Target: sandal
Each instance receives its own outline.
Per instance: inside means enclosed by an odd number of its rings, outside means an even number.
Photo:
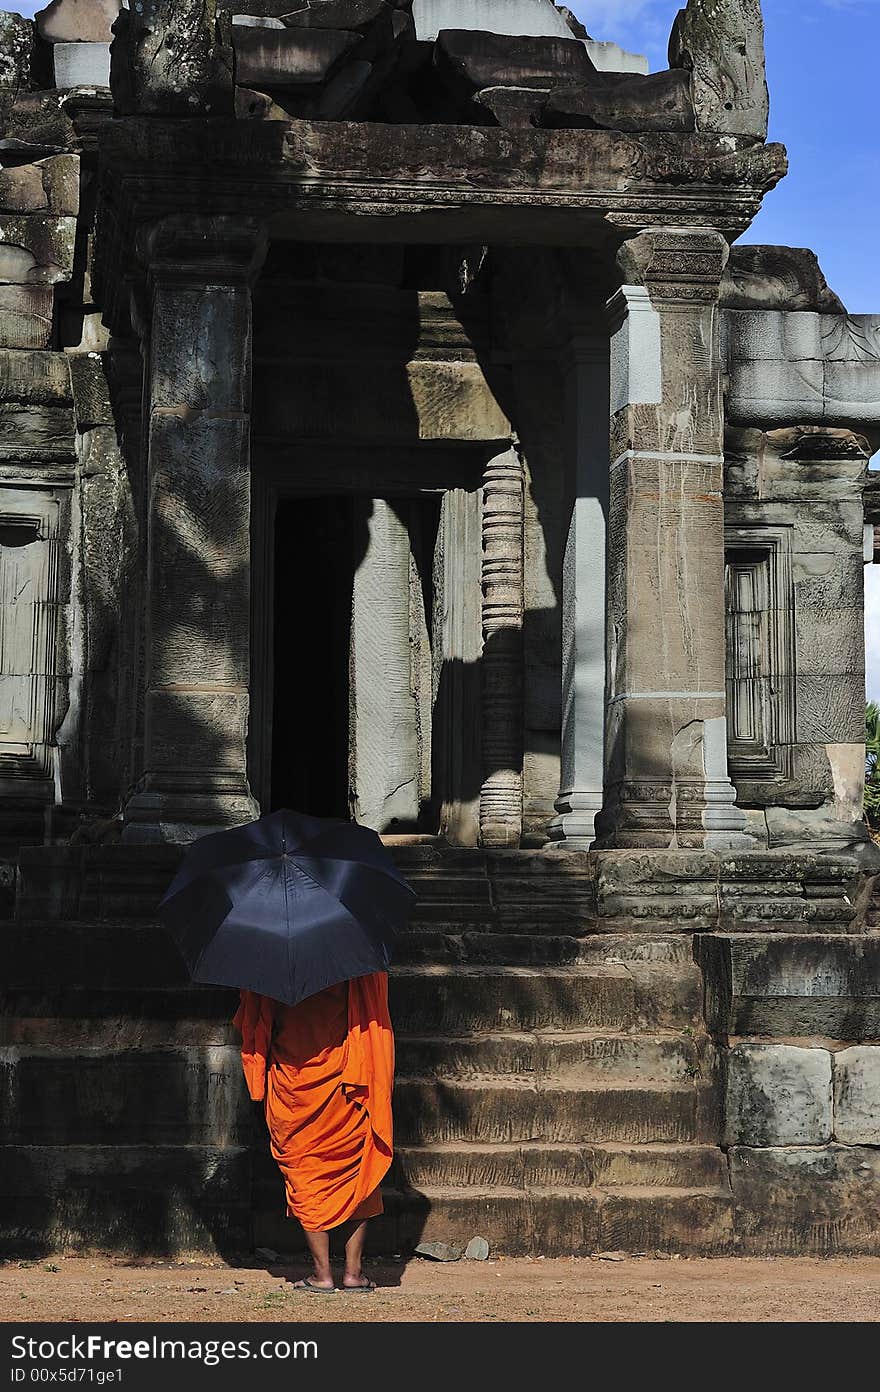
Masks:
[[[313,1282],[311,1278],[307,1276],[300,1281],[291,1283],[293,1290],[317,1294],[328,1295],[337,1293],[337,1289],[335,1286],[327,1287],[321,1286]]]
[[[369,1279],[364,1282],[354,1285],[343,1285],[339,1288],[341,1292],[352,1293],[370,1293],[376,1290],[376,1284]]]

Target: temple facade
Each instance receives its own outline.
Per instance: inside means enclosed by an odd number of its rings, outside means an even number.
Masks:
[[[237,1063],[229,993],[192,988],[154,913],[186,842],[281,806],[363,822],[385,836],[420,896],[391,984],[399,1047],[396,1159],[379,1246],[404,1251],[420,1238],[486,1236],[497,1251],[880,1252],[880,856],[862,816],[865,757],[864,565],[880,561],[880,495],[867,464],[880,439],[880,316],[848,313],[808,249],[738,244],[787,162],[767,136],[768,104],[759,0],[689,0],[674,23],[666,72],[590,34],[552,0],[310,0],[248,0],[249,15],[208,0],[55,0],[32,21],[0,14],[0,844],[5,941],[0,1244],[9,1251],[112,1244],[126,1250],[238,1249],[292,1241]]]

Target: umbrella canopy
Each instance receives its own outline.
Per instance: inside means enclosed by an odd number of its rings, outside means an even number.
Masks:
[[[375,832],[357,824],[281,810],[248,824],[203,837],[189,847],[172,884],[159,905],[160,916],[180,950],[194,981],[250,989],[291,1005],[337,982],[388,969],[396,932],[404,926],[417,897]]]

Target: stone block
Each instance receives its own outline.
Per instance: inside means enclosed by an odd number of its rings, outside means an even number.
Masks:
[[[526,38],[463,30],[445,30],[439,36],[435,53],[435,65],[441,74],[468,96],[483,89],[504,86],[520,88],[537,87],[542,88],[585,83],[596,77],[596,72],[582,42],[571,38]]]
[[[56,88],[66,88],[80,86],[110,86],[110,47],[109,43],[55,43],[53,50],[54,76]]]
[[[0,11],[0,93],[6,101],[11,94],[13,101],[18,92],[28,88],[31,78],[31,63],[34,40],[34,23],[16,13]]]
[[[632,131],[693,131],[694,115],[689,75],[680,69],[647,76],[636,75],[613,81],[609,79],[575,87],[558,87],[550,95],[542,111],[542,125],[555,127],[580,127]]]
[[[829,1141],[832,1134],[832,1073],[831,1056],[828,1050],[777,1044],[738,1043],[728,1054],[724,1141],[726,1145],[768,1146],[820,1145]]]
[[[316,29],[258,29],[247,26],[232,26],[232,43],[235,55],[235,82],[250,88],[267,91],[320,86],[329,79],[345,57],[359,41],[359,35],[347,31]]]
[[[830,1145],[819,1148],[805,1147],[756,1149],[735,1147],[728,1152],[736,1227],[741,1253],[762,1256],[793,1254],[827,1256],[848,1253],[876,1254],[880,1246],[880,1152],[872,1148]]]
[[[742,933],[701,937],[695,947],[704,974],[706,1023],[715,1036],[738,1035],[788,1037],[822,1036],[831,1039],[862,1039],[880,1037],[880,939],[870,935],[835,934],[826,932]]]
[[[22,461],[53,463],[72,459],[75,452],[75,427],[71,408],[21,405],[16,404],[0,404],[0,460],[18,463]]]
[[[60,102],[57,91],[30,91],[20,90],[14,104],[4,112],[4,126],[3,135],[6,149],[15,149],[17,144],[29,151],[35,146],[73,148],[77,144],[78,138],[70,111]]]
[[[833,1057],[834,1091],[834,1137],[838,1142],[849,1145],[880,1146],[880,1046],[863,1044],[853,1046],[835,1053]]]
[[[48,208],[48,199],[43,183],[41,170],[36,165],[23,165],[15,167],[0,169],[0,211],[7,212],[24,213],[38,211]]]
[[[0,284],[52,284],[68,281],[72,275],[77,220],[71,217],[60,217],[39,213],[26,215],[8,214],[0,217]]]
[[[51,406],[71,402],[71,388],[68,362],[66,354],[0,350],[0,402],[17,402],[32,405]]]
[[[47,347],[51,339],[53,324],[54,290],[53,286],[29,285],[0,285],[0,346],[19,349],[39,349]]]
[[[36,19],[37,31],[41,37],[54,45],[66,43],[103,44],[109,46],[112,36],[111,27],[121,8],[119,0],[53,0],[50,4],[39,12]]]
[[[113,426],[114,420],[107,379],[102,359],[96,354],[70,354],[69,366],[77,428],[82,431],[100,426]]]
[[[413,0],[412,12],[416,27],[416,38],[423,41],[434,41],[443,30],[476,30],[489,33],[516,36],[553,37],[571,39],[572,31],[557,6],[550,0]]]

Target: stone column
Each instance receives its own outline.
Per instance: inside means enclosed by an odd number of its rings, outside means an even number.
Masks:
[[[570,849],[588,849],[595,837],[595,819],[603,804],[606,659],[606,524],[608,505],[608,340],[591,334],[574,338],[569,349],[566,384],[568,487],[572,505],[565,551],[562,590],[562,736],[560,793],[555,805],[558,815],[551,827],[551,837]]]
[[[693,229],[668,229],[641,233],[621,249],[617,261],[624,283],[611,300],[611,422],[608,597],[608,690],[605,803],[597,825],[601,846],[725,848],[749,844],[726,767],[724,548],[722,493],[723,412],[717,295],[729,248],[720,233]]]
[[[145,383],[147,458],[147,584],[145,624],[145,716],[143,773],[125,810],[124,839],[185,841],[213,829],[246,821],[259,814],[246,774],[250,629],[250,496],[251,286],[265,251],[265,233],[254,219],[226,216],[188,218],[172,216],[145,231],[139,249],[148,269],[151,328]]]
[[[523,634],[524,591],[523,536],[524,486],[522,463],[515,446],[488,462],[483,475],[483,513],[482,602],[483,648],[481,663],[483,704],[483,780],[480,797],[480,844],[492,847],[518,847],[522,834],[523,806]]]

